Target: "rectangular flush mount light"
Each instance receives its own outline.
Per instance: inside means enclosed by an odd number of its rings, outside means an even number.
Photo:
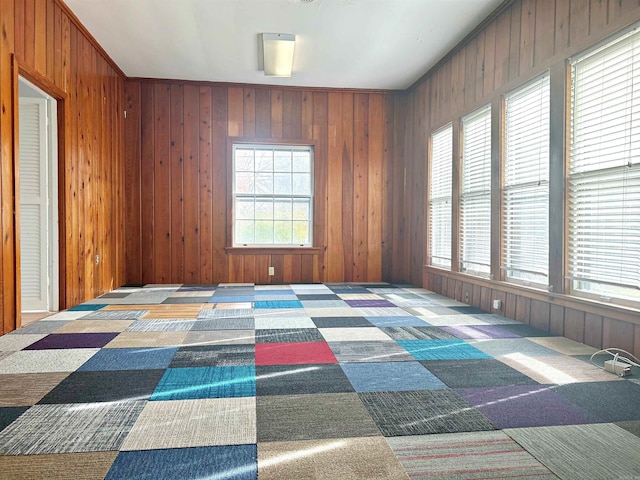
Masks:
[[[262,33],[262,39],[264,72],[266,76],[291,77],[292,72],[295,38],[295,34],[271,33]]]

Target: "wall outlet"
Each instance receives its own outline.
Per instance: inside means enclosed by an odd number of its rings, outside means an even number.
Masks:
[[[500,310],[502,306],[502,303],[500,299],[494,299],[492,305],[494,310]]]
[[[95,255],[95,263],[97,266],[100,262],[100,258],[99,255]]]
[[[467,291],[465,291],[464,296],[464,303],[469,303],[469,292]]]
[[[272,267],[268,267],[268,275],[271,276],[275,275],[275,267],[270,266]]]

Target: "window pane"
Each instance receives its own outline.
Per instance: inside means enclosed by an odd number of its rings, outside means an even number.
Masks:
[[[292,237],[292,226],[290,221],[274,221],[274,242],[277,244],[287,244],[291,243]]]
[[[310,202],[307,200],[295,200],[293,203],[293,218],[296,220],[310,220]]]
[[[254,172],[254,154],[252,149],[249,150],[245,149],[235,149],[235,167],[236,171],[247,171]]]
[[[311,165],[309,152],[293,151],[293,172],[310,172],[310,167]]]
[[[430,243],[430,264],[449,268],[451,264],[451,212],[452,182],[452,126],[449,125],[432,134],[431,170],[430,181],[429,223]]]
[[[269,194],[273,193],[273,173],[257,173],[255,181],[255,192],[258,194]]]
[[[274,173],[274,193],[281,195],[290,195],[292,192],[292,179],[290,173]]]
[[[255,155],[255,168],[256,172],[273,172],[273,150],[256,150]]]
[[[236,226],[235,237],[237,243],[251,244],[254,243],[254,220],[236,220],[235,225]]]
[[[303,221],[293,221],[293,242],[297,244],[306,244],[310,243],[309,232],[310,234],[309,227],[309,222]]]
[[[275,201],[274,218],[276,220],[292,220],[292,201],[289,199],[279,199]]]
[[[256,228],[255,239],[256,243],[263,244],[269,244],[273,243],[273,223],[271,220],[267,221],[259,220],[255,220]]]
[[[274,171],[279,172],[291,172],[292,160],[291,162],[292,157],[292,153],[289,151],[276,151],[274,154]]]
[[[254,174],[251,172],[236,172],[235,176],[236,183],[235,188],[236,193],[253,193],[255,189],[254,180]]]
[[[293,173],[293,193],[296,195],[311,195],[311,186],[310,182],[311,178],[310,174]]]
[[[256,198],[255,205],[255,219],[273,219],[273,200],[271,199]]]
[[[245,198],[237,198],[235,205],[235,215],[237,219],[254,219],[254,199],[252,198],[249,199]]]

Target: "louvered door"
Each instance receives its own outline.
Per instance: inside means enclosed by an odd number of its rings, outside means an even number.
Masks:
[[[47,227],[47,179],[46,100],[37,98],[20,98],[19,125],[20,226],[22,311],[48,311],[48,283],[47,266],[48,262]]]

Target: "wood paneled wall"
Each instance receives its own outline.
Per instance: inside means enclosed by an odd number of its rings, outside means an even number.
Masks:
[[[17,97],[13,63],[14,54],[22,73],[44,90],[58,98],[61,147],[59,160],[61,201],[60,210],[61,242],[61,307],[70,307],[120,285],[124,282],[124,193],[123,106],[124,79],[120,71],[103,54],[64,4],[55,0],[0,0],[0,202],[0,313],[3,334],[16,328],[19,267],[16,261],[16,250],[19,246],[13,212],[18,206],[15,202],[16,194],[17,166],[14,162],[17,152]],[[96,264],[95,255],[100,255],[100,262]]]
[[[412,199],[410,205],[393,203],[393,211],[404,211],[400,226],[393,229],[402,236],[407,249],[397,252],[405,257],[396,260],[394,267],[405,271],[407,280],[490,311],[492,298],[504,300],[502,314],[598,347],[616,345],[640,354],[640,316],[636,311],[602,305],[557,294],[548,294],[495,281],[476,279],[467,275],[427,267],[427,165],[429,136],[432,131],[450,122],[454,123],[454,135],[460,117],[490,102],[499,111],[501,95],[551,69],[553,90],[563,92],[566,58],[598,43],[610,35],[640,20],[640,3],[636,0],[516,0],[501,7],[500,13],[492,18],[465,43],[456,48],[407,93],[396,115],[395,132],[406,173],[406,197]],[[552,136],[562,137],[564,96],[552,95]],[[550,248],[555,279],[561,283],[564,279],[561,271],[563,247],[562,234],[558,231],[556,237],[559,241]],[[494,254],[491,259],[499,258],[499,220],[497,216],[492,223]],[[562,161],[559,157],[560,170],[552,181],[560,185],[556,190],[563,196]],[[562,221],[562,206],[555,197],[551,216]],[[454,181],[454,223],[456,219],[457,189]],[[459,175],[454,161],[454,180]],[[453,248],[457,250],[458,240],[453,238]],[[565,154],[560,147],[558,157]]]
[[[379,281],[391,274],[393,234],[391,224],[383,219],[391,216],[394,99],[392,94],[328,90],[313,90],[141,80],[129,80],[125,86],[126,120],[125,130],[126,184],[126,282],[131,283],[203,283],[236,282],[275,283],[333,281]],[[299,139],[313,142],[315,146],[314,252],[293,253],[286,251],[253,250],[249,252],[227,251],[228,197],[228,137],[267,139]],[[268,266],[275,266],[275,276],[268,276]]]

